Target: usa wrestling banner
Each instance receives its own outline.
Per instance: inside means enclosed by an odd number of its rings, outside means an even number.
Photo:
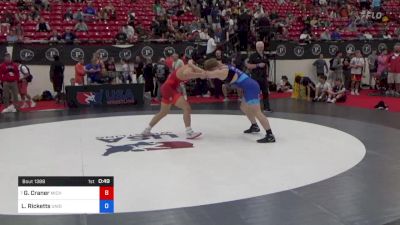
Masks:
[[[396,43],[400,43],[400,41],[372,40],[374,41],[358,41],[328,42],[313,42],[309,44],[300,44],[295,42],[291,42],[275,41],[271,42],[268,50],[276,55],[276,59],[313,59],[318,58],[321,53],[324,57],[329,58],[335,56],[338,51],[344,53],[349,52],[353,52],[356,50],[360,50],[364,56],[370,55],[373,50],[377,50],[379,53],[383,49],[391,50]]]
[[[104,61],[111,57],[118,61],[122,59],[128,60],[132,60],[137,56],[157,60],[162,57],[168,57],[174,53],[183,54],[189,57],[201,45],[191,42],[183,42],[170,44],[168,43],[150,43],[144,42],[132,45],[87,45],[89,46],[81,45],[51,45],[29,44],[15,45],[13,48],[13,59],[16,60],[16,59],[20,60],[26,64],[33,65],[48,65],[52,62],[55,55],[60,55],[60,61],[67,65],[73,65],[83,58],[87,64],[89,62],[96,51]]]

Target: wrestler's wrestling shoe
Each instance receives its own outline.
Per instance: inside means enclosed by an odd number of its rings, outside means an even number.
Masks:
[[[272,143],[276,141],[274,135],[272,134],[265,134],[267,135],[263,138],[256,141],[259,143]]]
[[[252,124],[249,129],[248,129],[243,132],[247,134],[252,133],[256,133],[260,132],[260,129],[257,124]]]
[[[151,129],[152,128],[148,127],[140,134],[143,136],[149,136],[154,135],[151,133]]]
[[[189,139],[194,139],[200,136],[201,136],[202,133],[200,132],[195,132],[191,130],[189,131],[187,131],[186,134],[186,138]]]

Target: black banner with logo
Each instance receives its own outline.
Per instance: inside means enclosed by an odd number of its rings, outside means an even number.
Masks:
[[[79,107],[96,106],[119,105],[143,105],[144,103],[143,95],[144,91],[144,84],[106,84],[102,85],[75,86],[66,86],[66,97],[67,103],[69,107]]]
[[[371,41],[354,41],[332,42],[314,42],[310,44],[301,44],[294,42],[283,42],[275,41],[271,42],[269,47],[269,51],[276,51],[276,59],[313,59],[318,58],[320,54],[323,54],[325,58],[330,58],[334,56],[339,51],[344,53],[357,50],[361,50],[362,54],[366,56],[370,54],[372,50],[376,50],[381,51],[382,49],[386,49],[391,50],[396,43],[400,43],[400,41],[378,40]]]
[[[51,45],[29,44],[15,45],[13,48],[13,60],[17,59],[28,65],[50,65],[55,55],[60,55],[60,61],[67,65],[75,65],[81,58],[85,58],[85,63],[89,63],[94,53],[98,52],[103,59],[105,60],[112,56],[117,62],[121,59],[132,60],[137,56],[141,56],[145,58],[150,58],[154,60],[157,60],[162,57],[168,57],[174,53],[183,54],[190,56],[197,47],[197,44],[192,42],[168,43],[150,43],[144,42],[139,44],[129,45],[86,45]]]

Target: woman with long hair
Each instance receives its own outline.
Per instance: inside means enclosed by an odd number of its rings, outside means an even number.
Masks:
[[[142,133],[143,136],[150,136],[152,128],[162,119],[167,115],[170,111],[171,106],[173,105],[183,110],[183,117],[184,123],[186,130],[186,135],[187,139],[194,139],[202,134],[199,132],[194,132],[191,127],[191,108],[189,104],[182,94],[178,90],[183,82],[194,79],[200,78],[204,79],[205,78],[202,70],[193,67],[189,65],[185,65],[180,67],[171,73],[160,89],[162,97],[160,112],[155,115],[150,122],[148,126]]]
[[[244,133],[255,133],[260,132],[260,128],[257,124],[257,119],[259,121],[266,132],[266,134],[264,138],[257,140],[258,143],[268,143],[275,142],[275,138],[272,132],[269,122],[267,118],[261,110],[260,103],[260,87],[257,82],[248,75],[242,71],[232,66],[223,64],[216,59],[212,58],[205,61],[204,66],[204,73],[207,78],[214,79],[214,78],[219,79],[229,84],[234,85],[243,90],[243,99],[240,108],[244,114],[245,113],[251,124],[250,128],[244,131]],[[195,64],[190,66],[196,68]]]

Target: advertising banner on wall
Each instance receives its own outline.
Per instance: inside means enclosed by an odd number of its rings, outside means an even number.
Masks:
[[[184,54],[189,57],[198,46],[196,43],[191,42],[169,43],[155,43],[145,42],[132,45],[60,45],[62,44],[55,45],[27,44],[15,45],[13,48],[13,60],[20,59],[23,63],[31,65],[50,65],[55,55],[60,55],[60,61],[67,65],[75,65],[80,59],[84,58],[86,64],[89,62],[96,51],[102,59],[106,60],[112,56],[117,62],[122,59],[131,60],[137,56],[141,56],[145,58],[150,58],[154,60],[157,60],[162,57],[167,57],[175,53]]]

